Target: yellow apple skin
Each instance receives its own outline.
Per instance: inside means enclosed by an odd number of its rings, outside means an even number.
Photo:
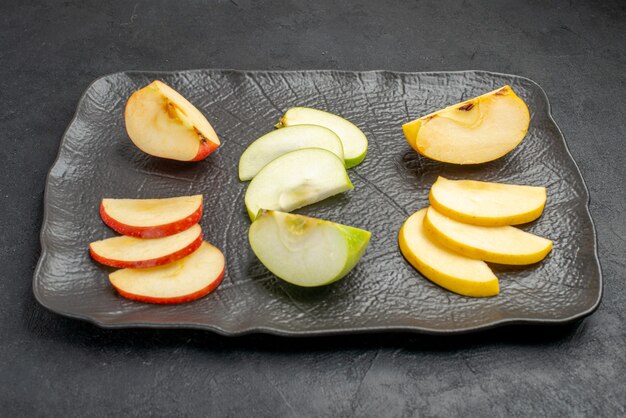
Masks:
[[[446,248],[428,238],[423,228],[423,221],[427,209],[421,209],[406,220],[399,232],[399,244],[401,252],[411,265],[432,282],[446,289],[458,294],[471,297],[488,297],[497,295],[499,291],[499,285],[498,280],[486,263],[482,261],[465,257]]]
[[[538,187],[487,182],[468,180],[449,180],[440,176],[431,188],[429,195],[430,204],[439,212],[444,215],[460,222],[484,226],[495,226],[516,225],[530,222],[540,217],[544,209],[546,201],[546,187]]]
[[[527,105],[515,93],[509,85],[499,89],[460,103],[445,108],[403,125],[403,132],[410,146],[423,156],[438,161],[457,164],[478,164],[494,160],[503,156],[519,145],[527,133],[530,121],[530,116]]]
[[[552,241],[510,226],[489,227],[473,225],[462,223],[447,217],[436,211],[433,207],[429,207],[424,220],[424,229],[428,237],[442,245],[467,257],[473,258],[495,263],[511,265],[524,265],[536,263],[545,258],[552,248]]]

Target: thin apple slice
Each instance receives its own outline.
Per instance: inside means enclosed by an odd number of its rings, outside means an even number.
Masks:
[[[294,107],[287,111],[276,126],[281,127],[291,126],[305,124],[319,125],[327,128],[335,132],[342,142],[346,168],[351,168],[361,163],[366,156],[368,145],[368,140],[362,131],[351,122],[339,116],[323,111],[315,109],[303,107]]]
[[[321,148],[330,151],[343,161],[343,147],[340,139],[334,132],[321,126],[313,125],[297,125],[272,131],[262,136],[249,145],[247,149],[242,154],[239,161],[239,178],[243,181],[251,180],[263,167],[276,158],[288,152],[306,148]]]
[[[429,158],[439,161],[457,164],[476,164],[494,160],[508,153],[522,141],[529,127],[530,115],[527,106],[515,93],[509,85],[499,89],[440,110],[403,125],[403,131],[408,142],[417,152]]]
[[[187,302],[200,298],[211,292],[221,283],[225,269],[225,260],[221,251],[207,242],[203,242],[195,252],[183,258],[168,264],[156,267],[140,269],[122,269],[110,274],[109,279],[114,288],[125,298],[138,301],[159,304],[173,304]]]
[[[249,241],[253,251],[259,260],[276,276],[292,284],[305,287],[312,287],[326,285],[341,279],[353,269],[366,250],[371,234],[367,231],[315,218],[269,210],[262,210],[249,229]]]
[[[353,188],[342,161],[336,155],[329,151],[317,148],[309,148],[290,152],[279,157],[267,164],[253,179],[250,183],[244,199],[249,216],[253,221],[260,209],[278,210],[288,212],[325,199]]]
[[[467,180],[449,180],[441,177],[432,185],[429,196],[431,205],[440,213],[460,222],[485,226],[498,226],[522,224],[537,219],[543,211],[546,201],[546,187],[541,187],[507,184]]]
[[[193,195],[170,198],[156,199],[114,199],[106,198],[102,200],[100,207],[100,215],[105,224],[121,234],[141,238],[157,238],[172,235],[189,228],[200,221],[202,214],[202,195]]]
[[[161,238],[147,239],[124,236],[120,236],[94,242],[90,244],[90,254],[96,261],[109,266],[121,268],[144,268],[158,266],[178,260],[194,252],[202,244],[202,231],[200,225],[196,224],[190,228],[176,234]]]
[[[514,265],[523,265],[535,263],[545,258],[552,248],[552,241],[510,226],[487,227],[467,224],[456,221],[441,214],[432,207],[429,207],[424,220],[424,229],[429,236],[441,244],[468,257],[496,263]]]
[[[133,143],[145,153],[159,157],[183,161],[198,161],[204,159],[220,145],[219,139],[213,128],[202,113],[186,99],[176,91],[161,81],[157,80],[149,85],[133,93],[127,102],[124,114],[127,132]]]
[[[425,233],[423,226],[423,222],[427,209],[421,209],[409,217],[405,222],[399,232],[399,244],[401,252],[411,265],[429,280],[446,289],[461,295],[473,297],[485,297],[497,295],[499,291],[498,279],[485,262],[463,256],[445,247],[430,239]]]

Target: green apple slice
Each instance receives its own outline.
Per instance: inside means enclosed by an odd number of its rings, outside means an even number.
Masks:
[[[269,210],[261,210],[249,230],[249,240],[252,250],[261,262],[275,275],[285,281],[298,286],[311,287],[326,285],[341,279],[352,270],[364,253],[369,242],[371,233],[367,231],[315,218]]]
[[[260,209],[280,210],[288,212],[325,199],[353,188],[342,161],[332,152],[318,148],[307,148],[287,153],[271,161],[253,178],[248,187],[244,200],[249,216],[253,221]]]
[[[306,148],[321,148],[330,151],[343,161],[343,148],[342,143],[338,136],[331,130],[318,125],[297,125],[281,129],[275,130],[262,136],[250,144],[240,157],[239,164],[239,177],[241,181],[251,180],[267,163],[288,152]]]
[[[320,125],[329,129],[336,133],[339,137],[343,145],[344,157],[346,168],[351,168],[361,163],[366,156],[368,145],[368,140],[362,131],[351,122],[339,116],[330,113],[315,109],[303,107],[294,107],[287,111],[276,126],[280,128],[283,127],[306,124]]]

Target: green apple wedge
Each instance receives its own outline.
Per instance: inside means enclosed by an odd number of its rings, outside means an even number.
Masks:
[[[273,160],[265,166],[251,181],[246,192],[244,200],[250,219],[254,220],[260,209],[278,210],[288,212],[325,199],[353,188],[342,161],[332,152],[318,148],[307,148],[287,153]]]
[[[288,152],[306,148],[321,148],[330,151],[343,161],[343,146],[341,141],[337,135],[330,129],[315,125],[296,125],[272,131],[262,136],[250,144],[240,157],[239,164],[239,177],[241,181],[245,181],[250,180],[267,164],[278,157]]]
[[[365,252],[371,236],[370,232],[360,229],[306,216],[268,210],[260,210],[249,230],[249,240],[252,250],[260,261],[275,275],[281,279],[292,284],[305,287],[315,287],[329,284],[341,279],[351,271]]]
[[[283,116],[275,127],[279,128],[304,124],[311,124],[325,127],[335,132],[342,142],[343,146],[345,164],[346,168],[351,168],[361,163],[364,159],[366,155],[368,146],[368,141],[365,135],[359,128],[349,121],[339,116],[323,111],[315,109],[303,107],[295,107],[289,109]]]

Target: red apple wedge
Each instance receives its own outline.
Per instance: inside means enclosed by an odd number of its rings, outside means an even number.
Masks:
[[[90,253],[93,259],[105,265],[121,268],[143,268],[159,266],[178,260],[192,253],[199,248],[202,243],[202,231],[200,225],[197,224],[188,229],[170,236],[152,239],[147,239],[125,236],[120,236],[94,242],[90,244]]]
[[[143,302],[159,304],[174,304],[192,301],[204,296],[214,290],[222,281],[225,269],[225,259],[221,251],[207,242],[203,242],[195,252],[175,262],[160,266],[142,269],[125,269],[119,270],[109,275],[110,282],[120,295],[128,299]]]
[[[220,141],[212,126],[201,112],[179,93],[161,81],[157,80],[147,86],[133,93],[127,102],[124,114],[127,132],[133,143],[144,152],[154,156],[182,161],[198,161],[204,159],[220,145]]]
[[[141,238],[158,238],[172,235],[187,229],[199,222],[202,215],[202,195],[194,195],[160,199],[114,199],[106,198],[102,200],[100,207],[100,214],[104,223],[114,230],[121,234]]]

